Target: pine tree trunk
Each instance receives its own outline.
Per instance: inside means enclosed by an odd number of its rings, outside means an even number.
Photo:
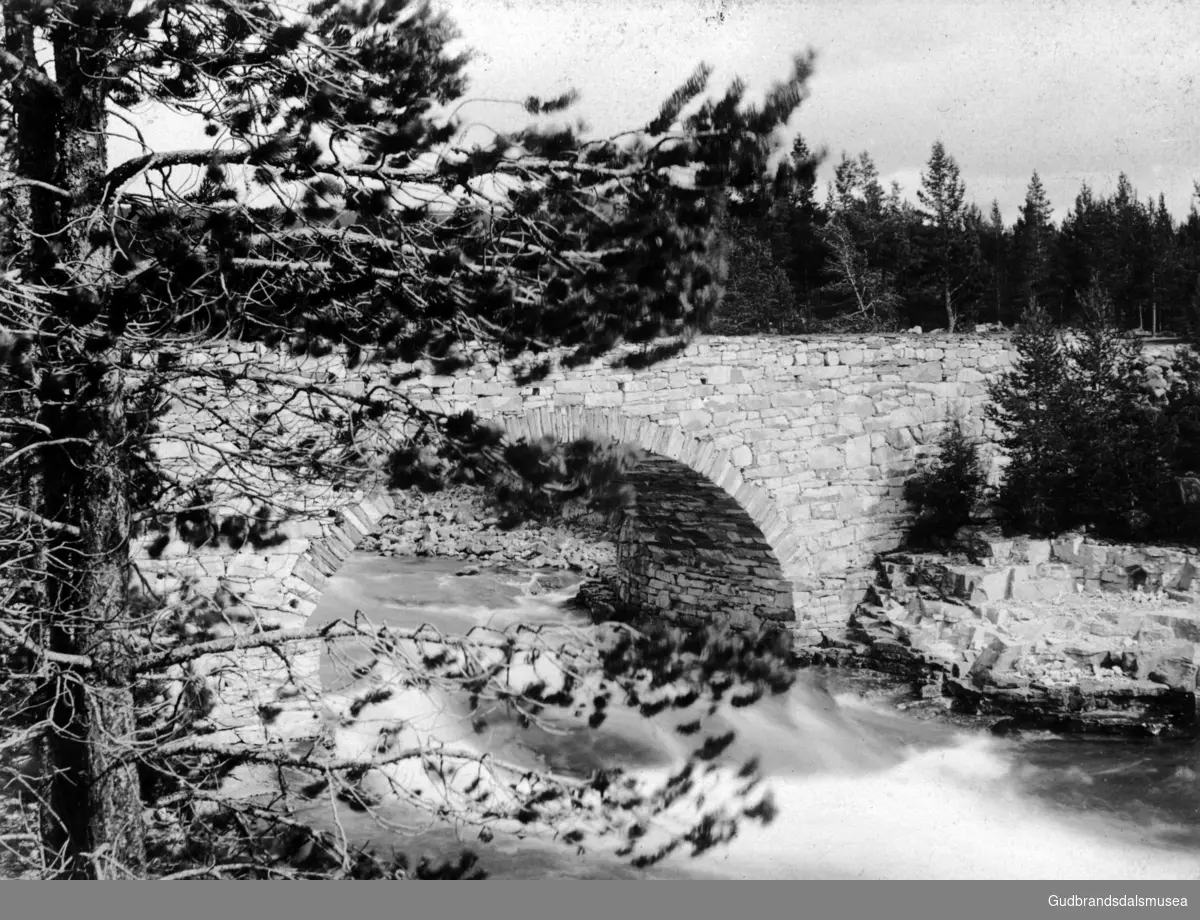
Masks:
[[[944,304],[947,321],[948,332],[954,333],[955,329],[957,317],[953,308],[951,287],[949,281],[945,280],[943,283],[943,290]]]
[[[64,878],[139,878],[145,873],[145,851],[139,779],[134,758],[136,732],[128,594],[130,572],[128,487],[122,453],[126,433],[122,374],[114,367],[94,370],[98,378],[77,395],[82,409],[55,434],[82,438],[87,446],[70,454],[50,498],[59,519],[79,527],[80,539],[56,542],[50,555],[52,593],[49,630],[53,650],[91,657],[94,667],[66,685],[60,685],[51,709],[52,725],[44,750],[49,808],[43,826],[44,846],[58,856]]]
[[[146,862],[140,783],[136,765],[136,722],[129,599],[130,523],[124,382],[113,347],[79,351],[67,348],[61,365],[45,368],[63,384],[62,408],[43,409],[53,439],[76,439],[41,454],[45,468],[43,516],[76,529],[78,535],[49,538],[46,557],[47,593],[41,639],[51,650],[90,657],[93,666],[59,675],[44,702],[50,722],[41,751],[43,782],[42,837],[47,860],[66,878],[144,878]],[[89,237],[102,196],[101,179],[107,171],[105,89],[105,33],[81,27],[54,44],[55,80],[62,93],[39,92],[38,109],[19,126],[21,156],[72,197],[32,195],[31,220],[35,231],[59,253],[58,268],[48,269],[47,280],[68,286],[102,299],[110,251]],[[69,305],[62,324],[82,338],[104,333],[104,317],[80,329]],[[128,3],[112,1],[110,12],[127,12]]]

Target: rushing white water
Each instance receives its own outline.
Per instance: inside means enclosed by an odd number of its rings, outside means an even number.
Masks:
[[[1091,747],[1047,739],[1032,747],[922,722],[853,694],[829,692],[818,672],[804,672],[788,695],[736,711],[735,756],[759,755],[778,807],[778,818],[767,828],[748,823],[733,843],[693,860],[679,859],[650,873],[659,877],[812,878],[1200,878],[1200,796],[1195,789],[1196,745]],[[464,632],[474,626],[564,622],[576,615],[562,606],[568,591],[528,597],[519,577],[488,574],[457,578],[447,560],[397,560],[363,556],[354,558],[331,583],[315,622],[361,610],[374,620],[409,626],[429,623],[446,632]],[[379,725],[403,720],[460,747],[582,772],[599,764],[635,768],[645,778],[665,777],[687,748],[670,726],[616,710],[601,730],[568,737],[539,736],[501,725],[480,736],[470,730],[461,701],[404,693],[362,711],[365,725],[343,735],[339,743],[346,755],[363,749],[377,738]],[[545,841],[500,840],[480,854],[493,876],[634,876],[601,854],[581,857]],[[449,831],[433,829],[417,842],[431,846],[446,842]],[[402,783],[421,784],[416,770],[394,774]],[[379,831],[360,830],[379,841]]]

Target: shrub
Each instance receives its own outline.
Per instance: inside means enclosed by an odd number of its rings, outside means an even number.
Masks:
[[[928,544],[950,539],[961,526],[970,523],[972,511],[985,494],[986,474],[980,458],[978,444],[967,435],[960,420],[956,420],[939,438],[937,454],[926,461],[905,485],[905,497],[917,507],[917,517],[910,531],[910,541],[919,544]]]

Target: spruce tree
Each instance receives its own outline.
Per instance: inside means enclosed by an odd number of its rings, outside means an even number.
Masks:
[[[1052,208],[1036,169],[1031,177],[1019,215],[1012,232],[1012,241],[1015,264],[1016,281],[1013,293],[1019,304],[1024,304],[1035,297],[1043,308],[1049,310],[1054,299],[1051,287],[1051,262],[1054,250],[1054,228],[1052,222]]]
[[[923,209],[922,216],[928,229],[924,242],[925,258],[924,273],[929,278],[944,312],[947,329],[953,333],[958,320],[961,287],[968,272],[967,244],[963,232],[965,209],[965,188],[956,159],[947,152],[941,140],[935,142],[925,170],[921,175],[921,187],[916,194]]]
[[[1069,492],[1072,474],[1068,428],[1070,399],[1067,362],[1060,333],[1054,328],[1048,315],[1034,302],[1029,305],[1012,340],[1017,356],[1011,370],[989,384],[988,418],[997,425],[1007,460],[998,500],[1005,517],[1015,528],[1034,533],[1055,533],[1074,522],[1070,512],[1074,499]]]

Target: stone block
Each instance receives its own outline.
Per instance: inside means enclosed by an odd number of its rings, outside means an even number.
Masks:
[[[1132,676],[1139,680],[1148,680],[1177,688],[1193,690],[1196,686],[1197,665],[1200,660],[1195,644],[1188,642],[1176,642],[1169,645],[1144,649],[1139,648],[1134,654]]]
[[[1083,535],[1073,534],[1063,536],[1051,541],[1051,558],[1055,561],[1074,564],[1080,561],[1079,551],[1084,541]]]
[[[982,650],[967,674],[968,679],[978,686],[983,685],[992,672],[1012,671],[1014,664],[1027,653],[1029,646],[1023,642],[1018,642],[997,636]]]
[[[1129,636],[1128,632],[1122,629],[1119,625],[1105,621],[1096,621],[1088,624],[1088,630],[1091,635],[1102,637],[1114,637]]]
[[[834,446],[819,446],[810,451],[808,464],[811,469],[818,470],[839,469],[845,466],[845,456],[841,448]]]
[[[981,615],[989,622],[999,628],[1005,626],[1009,619],[1010,614],[1007,608],[994,603],[985,603],[979,609]]]
[[[871,397],[857,395],[848,397],[834,404],[833,409],[834,414],[839,416],[854,415],[861,419],[871,417],[875,412],[875,404]]]
[[[921,617],[936,620],[941,620],[956,623],[961,621],[974,619],[974,614],[969,607],[945,601],[933,600],[925,598],[918,598],[918,607]]]
[[[1176,689],[1195,691],[1197,687],[1197,663],[1180,656],[1164,656],[1156,661],[1154,665],[1147,673],[1147,679],[1153,682],[1161,683]]]
[[[1190,642],[1200,642],[1200,614],[1188,612],[1178,612],[1166,613],[1146,613],[1146,622],[1171,628],[1174,634],[1178,639]]]
[[[1200,568],[1193,561],[1187,560],[1181,567],[1171,587],[1183,591],[1191,591],[1195,582],[1200,574]]]
[[[869,436],[851,437],[845,444],[845,468],[850,469],[862,469],[871,465],[872,455]]]
[[[1076,593],[1076,580],[1068,572],[1057,572],[1041,577],[1032,566],[1019,565],[1012,568],[1013,575],[1010,583],[1009,598],[1016,602],[1037,603],[1053,602],[1064,595],[1072,595]]]
[[[1033,566],[1038,566],[1050,562],[1051,554],[1051,548],[1050,541],[1026,538],[1022,538],[1015,541],[1013,547],[1014,561]]]

